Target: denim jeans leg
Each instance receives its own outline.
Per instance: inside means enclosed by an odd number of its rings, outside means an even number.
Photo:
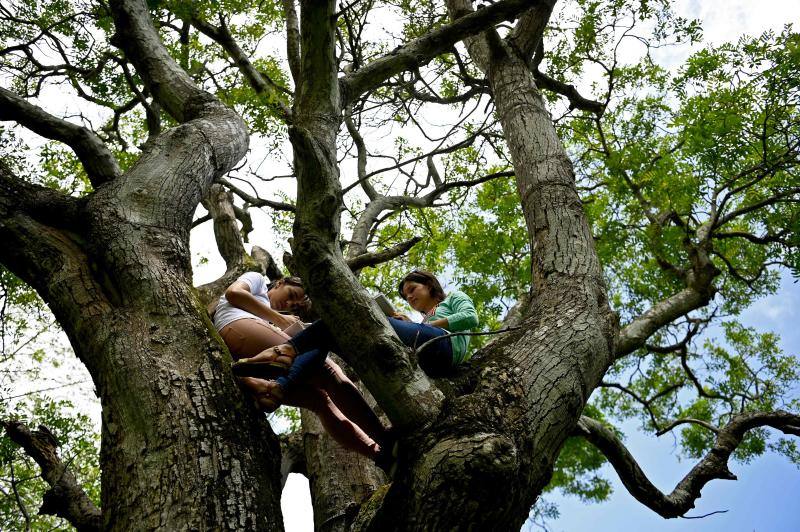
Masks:
[[[295,357],[286,375],[277,378],[276,381],[286,392],[292,386],[302,381],[306,380],[323,366],[327,357],[327,350],[313,349],[301,353]]]
[[[288,340],[298,354],[317,349],[325,351],[337,351],[335,342],[327,327],[322,320],[317,320],[293,337]]]
[[[422,323],[409,322],[389,317],[389,322],[402,342],[411,348],[417,348],[429,340],[445,335],[448,332],[441,328]],[[449,337],[434,342],[425,347],[424,351],[418,353],[420,365],[425,372],[432,375],[439,375],[445,373],[452,368],[452,345]]]

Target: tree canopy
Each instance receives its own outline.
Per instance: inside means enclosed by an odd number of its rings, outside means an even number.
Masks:
[[[781,275],[800,276],[800,35],[791,26],[721,45],[703,46],[700,22],[679,17],[669,1],[501,1],[473,6],[469,1],[240,2],[78,1],[10,2],[0,9],[0,231],[9,246],[1,252],[3,371],[18,372],[17,358],[47,325],[48,304],[93,379],[103,406],[104,445],[129,445],[112,425],[125,418],[148,445],[155,441],[129,408],[157,374],[203,396],[188,375],[207,362],[213,369],[208,402],[265,437],[265,462],[280,460],[276,440],[245,407],[228,374],[224,349],[198,310],[243,271],[302,273],[323,320],[339,322],[355,353],[340,353],[397,430],[421,443],[419,452],[408,451],[390,488],[373,466],[354,458],[345,464],[373,474],[349,492],[342,471],[331,466],[333,452],[282,437],[284,466],[330,482],[348,495],[342,503],[319,485],[312,486],[317,528],[377,528],[399,514],[418,527],[437,481],[460,486],[453,493],[478,506],[495,500],[470,487],[477,477],[499,485],[506,476],[515,496],[487,518],[518,525],[529,515],[553,515],[539,495],[555,488],[588,500],[605,501],[611,486],[597,471],[608,460],[635,498],[665,518],[686,515],[710,479],[734,478],[726,463],[776,451],[800,466],[797,353],[782,353],[776,333],[744,326],[741,311],[778,290]],[[123,493],[108,488],[134,458],[99,456],[86,420],[62,402],[0,403],[9,438],[2,441],[1,521],[10,527],[46,528],[55,522],[30,512],[48,486],[16,445],[14,417],[47,426],[62,445],[60,453],[108,527],[124,526]],[[363,287],[394,297],[400,273],[419,266],[434,272],[475,299],[484,331],[506,331],[473,338],[476,355],[459,374],[446,382],[428,380],[363,297]],[[651,435],[677,434],[680,455],[698,463],[672,493],[664,494],[650,483],[622,442],[619,422],[632,419]],[[225,274],[192,290],[188,233],[212,225]],[[153,350],[141,355],[88,332],[86,320],[122,315]],[[430,523],[447,528],[475,520],[475,511],[449,507]],[[659,63],[660,52],[685,42],[697,50],[678,67]],[[114,362],[144,375],[128,396]],[[312,418],[293,414],[295,432],[319,435]],[[277,465],[258,462],[257,475],[278,483]],[[30,369],[58,356],[38,344]],[[198,341],[187,348],[177,344],[170,323]],[[57,504],[46,510],[78,526],[74,516]],[[217,427],[186,436],[186,441],[205,442]],[[137,272],[151,257],[157,257],[157,275]],[[199,358],[182,370],[184,348]],[[283,270],[257,245],[282,256]],[[159,385],[154,384],[151,402],[158,411]],[[153,468],[171,467],[166,453]]]

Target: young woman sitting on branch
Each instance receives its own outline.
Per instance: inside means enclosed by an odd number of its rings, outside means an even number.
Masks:
[[[378,442],[386,441],[387,432],[358,389],[337,364],[324,355],[319,362],[305,370],[302,379],[297,379],[296,371],[286,374],[286,364],[272,364],[272,372],[265,374],[278,379],[268,380],[244,376],[239,381],[255,398],[259,409],[271,413],[281,404],[309,409],[315,413],[328,433],[342,446],[374,459],[379,460],[381,447]],[[285,310],[304,316],[310,309],[310,302],[298,277],[286,277],[268,285],[264,276],[256,272],[247,272],[231,284],[220,299],[213,316],[215,325],[234,359],[253,357],[269,348],[283,344],[291,338],[287,331],[300,330],[302,323],[297,316],[282,314]]]
[[[400,295],[406,299],[412,308],[424,315],[422,323],[414,323],[406,316],[398,313],[388,319],[401,341],[409,347],[416,348],[426,345],[417,351],[420,367],[431,376],[442,376],[452,372],[457,366],[468,359],[469,335],[449,335],[449,332],[468,331],[478,325],[478,318],[472,301],[464,292],[454,291],[446,296],[435,275],[421,270],[414,270],[402,279],[398,288]],[[253,357],[240,360],[233,365],[234,374],[241,376],[271,377],[274,373],[276,365],[284,365],[289,373],[273,382],[270,389],[276,403],[287,397],[285,386],[302,380],[324,361],[328,351],[340,351],[328,328],[320,319],[307,328],[283,344],[264,351]]]

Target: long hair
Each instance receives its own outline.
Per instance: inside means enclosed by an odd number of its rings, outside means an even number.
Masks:
[[[403,291],[405,282],[415,282],[427,286],[432,297],[438,301],[444,300],[446,296],[439,281],[432,273],[422,270],[413,270],[404,277],[400,282],[398,286],[399,295],[405,300],[405,295]]]
[[[296,276],[287,276],[273,282],[270,287],[279,282],[291,286],[299,288],[303,291],[303,299],[295,300],[287,304],[287,311],[291,314],[298,316],[304,322],[312,322],[319,318],[314,310],[310,298],[305,292],[304,286],[301,278]]]

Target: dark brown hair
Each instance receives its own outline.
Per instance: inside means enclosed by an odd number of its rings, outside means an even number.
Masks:
[[[304,293],[304,297],[299,300],[295,300],[287,304],[287,311],[292,314],[298,316],[302,321],[307,322],[315,321],[318,317],[316,313],[312,307],[312,303],[305,291],[301,278],[294,276],[288,276],[277,280],[270,284],[270,288],[281,281],[284,284],[302,289]]]
[[[431,297],[439,301],[445,300],[445,294],[438,279],[431,273],[423,270],[413,270],[404,277],[400,282],[398,286],[398,291],[401,297],[405,300],[405,295],[403,291],[405,282],[413,282],[427,286],[430,292]]]

